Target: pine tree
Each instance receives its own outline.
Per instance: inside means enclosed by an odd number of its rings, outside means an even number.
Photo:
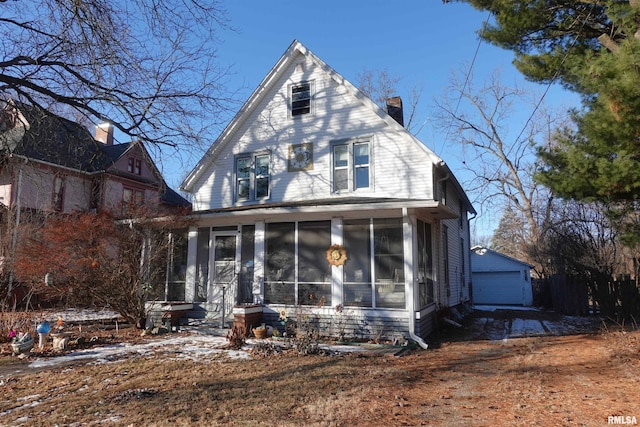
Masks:
[[[584,110],[572,112],[576,127],[563,129],[557,136],[557,144],[539,151],[544,164],[536,174],[540,181],[554,190],[557,195],[578,200],[625,201],[640,200],[640,0],[623,1],[609,0],[599,1],[525,0],[463,0],[479,9],[491,11],[494,20],[479,31],[483,39],[514,52],[515,56],[514,64],[528,79],[547,84],[557,82],[582,96]]]
[[[527,249],[526,232],[526,227],[525,222],[522,217],[509,205],[505,210],[496,230],[494,232],[491,242],[491,249],[495,250],[505,255],[521,260],[528,261],[529,257]]]

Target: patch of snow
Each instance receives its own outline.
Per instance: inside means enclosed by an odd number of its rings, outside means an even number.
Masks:
[[[36,395],[31,395],[20,397],[16,399],[18,402],[28,400],[38,399],[41,396],[38,394],[34,394]]]
[[[34,407],[39,405],[43,402],[37,400],[30,402],[26,403],[18,407],[12,408],[2,412],[0,412],[0,417],[7,415],[16,410]],[[17,402],[23,401],[30,398],[40,398],[39,394],[16,399]],[[28,420],[28,416],[15,420],[15,422],[24,422]]]
[[[509,335],[511,338],[522,337],[535,336],[539,336],[547,334],[547,332],[544,328],[542,323],[538,320],[530,319],[523,319],[517,318],[512,320],[511,329]]]
[[[110,321],[119,318],[119,314],[111,310],[78,309],[70,308],[64,310],[46,311],[42,312],[42,319],[54,323],[59,317],[64,322],[101,321],[99,320]]]
[[[239,350],[228,350],[221,348],[227,344],[226,338],[217,336],[195,335],[182,335],[180,336],[167,336],[167,338],[158,338],[147,342],[134,344],[128,343],[94,347],[89,349],[80,350],[56,357],[43,359],[36,359],[29,364],[29,368],[46,368],[62,364],[89,359],[95,364],[109,363],[116,360],[132,356],[146,356],[161,353],[166,357],[178,359],[202,360],[211,356],[223,354],[227,357],[235,359],[246,359],[250,357],[249,351]]]

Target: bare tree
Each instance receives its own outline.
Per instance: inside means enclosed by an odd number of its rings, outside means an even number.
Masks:
[[[134,0],[126,2],[112,2],[104,0],[79,0],[71,2],[56,0],[0,1],[0,45],[2,49],[0,60],[0,97],[13,98],[47,109],[62,105],[94,123],[107,120],[127,136],[160,146],[187,145],[202,142],[203,130],[217,124],[231,99],[224,85],[228,70],[217,63],[216,44],[220,30],[228,28],[225,12],[218,1],[201,2],[196,0]]]
[[[549,221],[553,195],[545,188],[535,182],[533,176],[536,166],[536,146],[549,143],[560,117],[551,114],[528,92],[517,87],[509,87],[502,84],[499,72],[495,72],[479,89],[472,85],[473,78],[464,79],[454,72],[445,96],[436,102],[438,122],[454,142],[462,146],[464,156],[463,163],[473,178],[464,183],[470,194],[475,195],[481,212],[490,209],[510,209],[523,220],[521,239],[534,245],[542,232],[542,226]],[[518,112],[535,112],[519,121],[514,120]],[[515,123],[515,127],[508,127]]]
[[[378,105],[386,111],[387,107],[387,100],[392,97],[397,96],[399,92],[398,85],[401,82],[402,78],[390,74],[388,70],[384,69],[378,71],[365,69],[356,75],[356,87]],[[405,128],[411,133],[415,135],[419,133],[424,126],[424,122],[418,123],[418,108],[421,100],[422,90],[420,86],[414,85],[409,89],[409,93],[403,102],[405,111],[404,122]]]
[[[51,303],[56,300],[76,305],[90,305],[105,306],[117,312],[130,322],[143,328],[146,315],[146,301],[158,296],[164,300],[165,282],[172,266],[168,264],[168,252],[174,250],[174,240],[169,239],[170,234],[184,235],[189,224],[182,213],[158,220],[156,211],[133,207],[136,221],[119,221],[106,211],[95,214],[90,212],[51,216],[45,219],[39,229],[24,237],[18,249],[15,265],[20,282],[27,285],[30,292]],[[48,273],[53,279],[47,284],[43,279]]]

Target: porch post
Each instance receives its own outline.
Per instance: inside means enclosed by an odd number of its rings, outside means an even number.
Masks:
[[[334,307],[340,304],[343,304],[343,265],[339,266],[331,266],[332,286],[331,285],[332,297],[332,304]],[[331,244],[337,244],[342,245],[344,244],[343,235],[343,221],[341,217],[335,217],[331,219]],[[326,262],[325,260],[321,260],[321,262]]]
[[[188,234],[187,268],[185,278],[185,302],[195,302],[196,265],[197,255],[197,242],[198,232],[196,227],[190,227]]]
[[[252,291],[254,303],[258,303],[259,304],[264,302],[264,281],[265,273],[264,269],[265,265],[265,233],[266,227],[264,221],[256,221],[255,226],[254,255],[254,268],[253,287]]]
[[[415,320],[415,307],[418,296],[416,282],[414,279],[414,264],[417,257],[417,237],[415,231],[415,218],[409,215],[407,208],[403,208],[403,241],[404,263],[405,293],[406,307],[410,314]]]

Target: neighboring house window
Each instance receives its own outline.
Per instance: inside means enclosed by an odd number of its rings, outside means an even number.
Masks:
[[[63,212],[64,196],[64,178],[61,176],[54,176],[53,190],[52,205],[54,210],[58,212]]]
[[[128,188],[125,187],[123,190],[123,207],[126,209],[136,206],[142,206],[144,203],[144,192],[143,190]]]
[[[369,188],[371,179],[370,174],[370,142],[367,140],[359,140],[343,143],[337,143],[333,145],[333,185],[334,191],[353,191],[365,188]]]
[[[96,210],[100,208],[101,194],[101,184],[100,180],[96,179],[92,180],[91,188],[90,205],[90,209],[96,209]]]
[[[294,117],[311,113],[312,85],[310,81],[290,86],[290,112],[292,117]]]
[[[135,159],[137,158],[130,157],[128,160],[128,172],[133,174],[140,175],[141,175],[142,163],[143,162],[139,159]]]
[[[263,199],[269,197],[270,183],[270,153],[252,153],[236,157],[236,194],[237,200],[242,201]]]

